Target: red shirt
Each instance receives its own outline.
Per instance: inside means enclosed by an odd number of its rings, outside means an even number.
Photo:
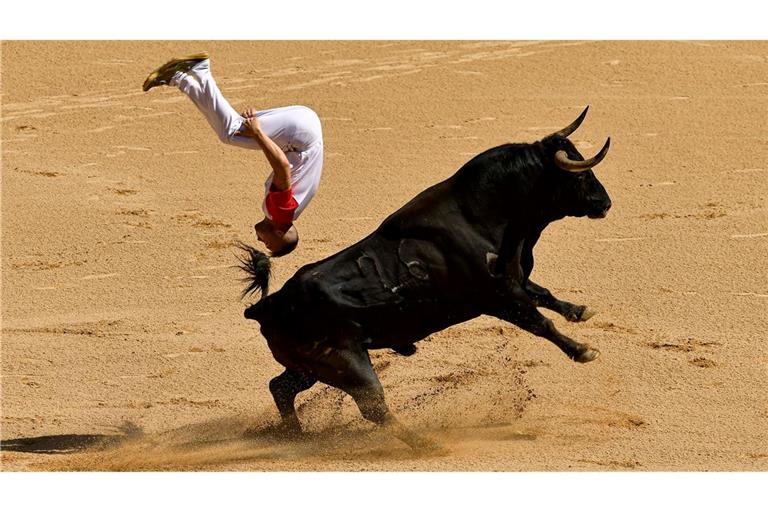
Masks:
[[[293,196],[291,187],[283,191],[271,191],[267,194],[266,201],[266,208],[272,219],[275,223],[282,224],[292,224],[294,217],[294,211],[298,208],[298,204]]]

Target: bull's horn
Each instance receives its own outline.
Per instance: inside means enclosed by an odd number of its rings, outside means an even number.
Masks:
[[[579,116],[571,124],[564,128],[552,134],[551,136],[559,135],[563,137],[567,137],[575,131],[581,124],[585,118],[589,107],[588,105]]]
[[[597,155],[589,159],[580,161],[570,159],[564,150],[560,150],[555,153],[554,159],[557,166],[564,170],[572,172],[580,172],[585,171],[595,166],[602,161],[607,154],[610,144],[610,136],[606,141],[603,147]]]

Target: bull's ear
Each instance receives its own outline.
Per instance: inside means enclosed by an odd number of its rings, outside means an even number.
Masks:
[[[563,137],[567,137],[578,129],[584,120],[588,111],[589,107],[588,105],[579,116],[570,124],[564,128],[551,134],[549,137],[559,136]]]

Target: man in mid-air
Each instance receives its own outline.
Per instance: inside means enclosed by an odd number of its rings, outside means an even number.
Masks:
[[[237,113],[223,96],[211,73],[210,61],[206,52],[171,60],[150,73],[143,85],[144,92],[159,85],[176,86],[187,95],[205,117],[222,142],[244,148],[262,150],[273,170],[265,182],[265,197],[262,207],[265,217],[254,226],[258,240],[265,244],[274,256],[282,256],[291,252],[298,244],[298,234],[294,222],[315,195],[321,177],[323,161],[323,147],[321,123],[316,113],[306,106],[290,106],[258,111],[252,108],[247,109],[241,114]]]

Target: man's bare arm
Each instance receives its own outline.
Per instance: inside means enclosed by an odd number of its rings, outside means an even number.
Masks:
[[[274,172],[272,183],[273,188],[280,191],[288,190],[291,186],[291,166],[285,154],[278,145],[273,142],[262,130],[257,118],[255,109],[248,109],[243,114],[248,131],[247,135],[255,139],[262,149]]]

